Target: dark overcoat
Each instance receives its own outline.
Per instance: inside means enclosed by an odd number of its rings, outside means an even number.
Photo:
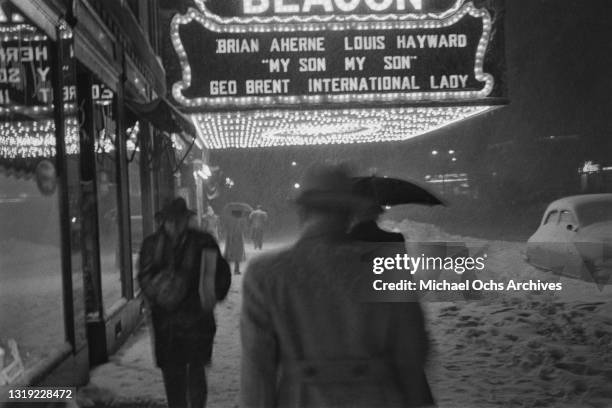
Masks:
[[[352,228],[349,234],[351,238],[360,241],[368,242],[391,243],[404,243],[405,241],[404,237],[401,233],[397,233],[386,231],[380,228],[375,220],[368,220],[357,224]]]
[[[388,244],[376,252],[388,253],[386,255],[393,257],[398,253],[402,254],[406,249],[404,236],[400,233],[386,231],[380,228],[375,220],[367,220],[355,225],[351,230],[349,234],[352,239],[364,242]],[[433,404],[433,397],[424,370],[419,372],[421,388],[420,393],[423,405],[429,405]],[[412,305],[416,310],[419,306],[416,303]],[[418,310],[416,313],[420,313]]]
[[[231,275],[228,264],[221,255],[218,245],[211,235],[203,231],[188,230],[184,240],[175,248],[166,248],[165,254],[160,265],[156,265],[155,258],[156,245],[159,232],[146,238],[143,243],[139,260],[139,282],[144,273],[156,273],[170,261],[182,266],[175,268],[175,272],[182,274],[187,283],[187,294],[175,310],[169,311],[155,304],[150,304],[156,362],[159,367],[190,363],[210,363],[216,326],[213,310],[203,311],[199,295],[200,266],[202,250],[211,249],[217,253],[217,263],[215,285],[216,298],[221,301],[226,297],[231,281]],[[189,259],[188,265],[184,265],[184,259]]]

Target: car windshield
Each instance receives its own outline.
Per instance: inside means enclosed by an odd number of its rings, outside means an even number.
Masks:
[[[596,223],[610,221],[612,221],[612,200],[607,201],[603,201],[581,204],[577,209],[578,216],[580,220],[583,227]]]

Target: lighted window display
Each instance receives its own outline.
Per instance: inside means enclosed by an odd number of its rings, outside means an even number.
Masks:
[[[95,151],[96,161],[98,215],[102,295],[105,308],[109,310],[122,296],[120,242],[118,193],[117,150],[115,145],[117,132],[114,114],[114,99],[112,91],[101,85],[94,85],[92,92],[94,103],[94,125],[96,133]]]
[[[0,142],[0,156],[4,158],[13,159],[29,159],[45,157],[55,157],[55,147],[54,124],[52,119],[42,119],[38,121],[8,121],[0,123],[0,134],[3,138]],[[66,154],[71,155],[78,154],[79,150],[79,141],[78,126],[75,118],[70,118],[66,120]]]

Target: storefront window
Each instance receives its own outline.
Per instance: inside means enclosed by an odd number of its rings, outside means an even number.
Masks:
[[[65,340],[62,300],[61,258],[57,182],[55,170],[55,142],[53,121],[45,120],[21,122],[4,117],[0,126],[0,226],[0,325],[0,345],[6,352],[5,363],[9,364],[13,359],[7,345],[12,338],[16,341],[20,355],[26,368],[44,358]]]
[[[0,347],[4,348],[8,355],[7,342],[11,339],[15,339],[24,362],[28,366],[47,356],[50,351],[64,342],[64,336],[59,228],[58,201],[57,193],[53,188],[43,192],[36,184],[43,183],[53,184],[53,180],[39,181],[33,178],[20,177],[5,167],[0,172],[0,254]],[[53,159],[47,160],[39,157],[39,162],[36,167],[43,177],[50,177],[55,168]]]
[[[26,370],[47,357],[66,341],[63,308],[61,246],[55,129],[52,105],[51,67],[52,47],[49,39],[6,1],[0,0],[0,30],[2,34],[0,41],[0,90],[0,347],[4,353],[4,359],[0,358],[0,373],[4,374],[20,360]],[[78,135],[75,122],[67,123],[66,145],[68,149],[78,150]],[[11,344],[16,344],[18,353],[14,354]],[[6,381],[6,375],[0,375]]]
[[[112,307],[122,296],[120,242],[118,188],[118,173],[117,169],[118,157],[116,146],[117,130],[114,108],[114,93],[102,84],[95,84],[92,88],[92,94],[94,102],[94,126],[96,134],[95,150],[96,164],[97,192],[99,236],[102,292],[105,309]]]

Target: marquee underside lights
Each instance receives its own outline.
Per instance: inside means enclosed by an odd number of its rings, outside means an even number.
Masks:
[[[192,115],[203,144],[210,149],[247,148],[264,147],[383,142],[407,140],[428,133],[487,111],[494,108],[489,106],[470,106],[456,107],[439,107],[325,110],[301,111],[265,110],[247,112],[211,113]]]

